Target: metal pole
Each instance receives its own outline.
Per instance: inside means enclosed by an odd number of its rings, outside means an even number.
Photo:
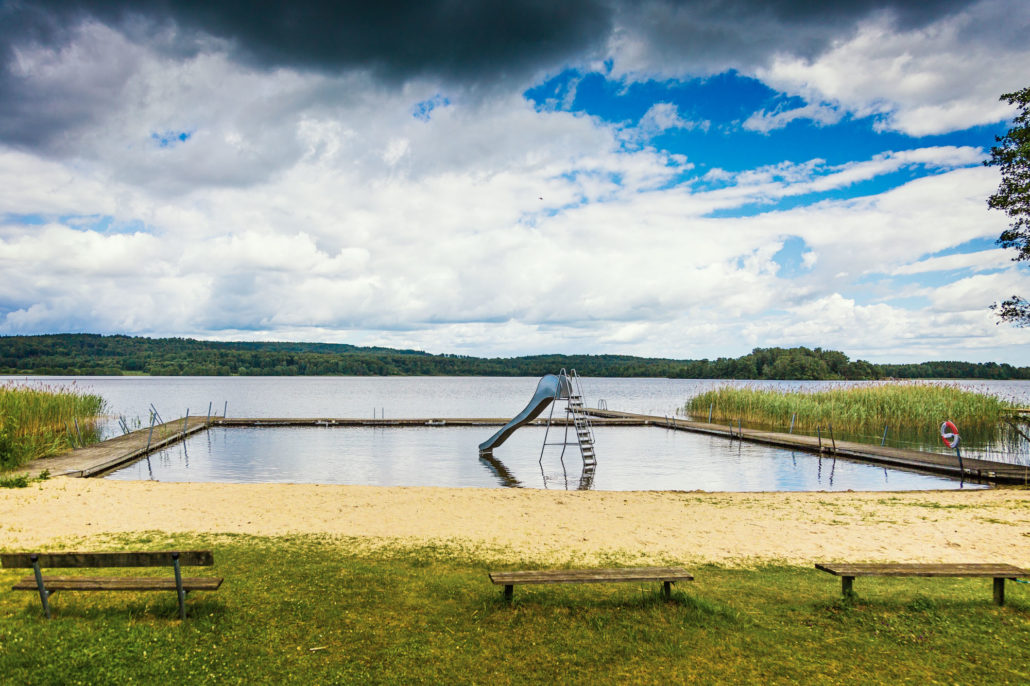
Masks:
[[[828,423],[833,450],[834,454],[836,454],[837,448],[836,450],[835,440],[833,432],[832,423]]]
[[[182,433],[185,434],[187,427],[189,415],[189,408],[187,408],[185,417],[184,418],[183,422]]]
[[[154,427],[155,416],[152,413],[151,418],[150,428],[149,430],[147,444],[145,449],[145,453],[149,452],[150,445]]]
[[[793,413],[790,425],[790,428],[788,433],[792,434],[796,419],[797,413]]]
[[[227,418],[227,401],[226,399],[223,409],[223,418]]]
[[[742,440],[742,430],[741,421],[738,417],[738,439]]]
[[[817,434],[819,446],[819,451],[821,455],[822,450],[821,433],[821,427],[817,425]]]
[[[888,429],[888,425],[885,424],[885,426],[883,434],[881,441],[881,446],[884,446]]]
[[[712,416],[714,404],[713,402],[710,406],[708,418],[708,424],[712,423]]]
[[[84,445],[79,427],[77,420],[78,419],[73,417],[73,421],[74,423],[79,444]]]
[[[206,424],[210,424],[210,420],[212,408],[212,403],[213,402],[209,401],[209,406],[207,415]]]

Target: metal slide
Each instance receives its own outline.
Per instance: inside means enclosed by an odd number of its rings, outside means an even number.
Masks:
[[[489,439],[479,445],[480,453],[490,453],[494,447],[501,445],[515,430],[536,418],[554,399],[568,399],[571,389],[568,377],[549,374],[541,379],[532,398],[524,410],[514,417]]]

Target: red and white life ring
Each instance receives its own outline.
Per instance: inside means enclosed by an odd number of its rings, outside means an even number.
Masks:
[[[942,440],[947,447],[952,448],[957,447],[960,441],[960,436],[957,427],[950,421],[946,421],[941,424],[940,431]]]

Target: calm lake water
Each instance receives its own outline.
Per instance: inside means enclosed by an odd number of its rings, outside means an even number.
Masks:
[[[403,486],[525,487],[574,490],[582,487],[598,490],[701,490],[714,491],[901,490],[958,488],[960,484],[953,480],[911,473],[714,437],[649,427],[595,427],[598,466],[585,483],[578,447],[570,446],[562,459],[560,446],[547,446],[541,457],[544,432],[542,427],[523,427],[495,451],[492,463],[479,458],[477,445],[492,433],[491,427],[345,428],[280,427],[276,428],[215,428],[107,476],[111,479],[177,481],[323,483]]]
[[[601,490],[891,490],[959,487],[954,481],[717,438],[647,427],[596,427],[598,466],[592,478],[584,480],[577,448],[569,448],[562,464],[556,448],[548,447],[541,461],[542,428],[524,427],[495,452],[496,465],[479,459],[477,446],[497,428],[308,428],[212,429],[113,474],[107,478],[179,481],[286,482],[497,487],[576,488],[582,484]],[[226,407],[230,417],[361,417],[411,418],[510,417],[522,410],[537,385],[536,377],[1,377],[0,383],[69,386],[102,395],[108,402],[111,416],[104,431],[117,436],[117,416],[124,416],[131,424],[147,425],[151,403],[165,420],[191,415],[221,414]],[[766,387],[811,389],[832,386],[837,382],[738,382],[665,379],[582,379],[587,405],[664,416],[676,415],[688,399],[699,392],[726,383]],[[1030,404],[1030,382],[973,382],[958,384]]]

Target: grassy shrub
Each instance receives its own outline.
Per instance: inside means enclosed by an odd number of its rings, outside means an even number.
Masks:
[[[99,441],[98,419],[105,409],[105,402],[100,396],[57,387],[32,388],[4,385],[0,387],[0,470],[18,467],[34,459],[59,453],[77,444],[81,433],[82,444]],[[79,429],[77,434],[74,427],[77,421]]]
[[[923,432],[937,433],[942,420],[952,420],[962,431],[991,432],[1001,420],[1003,413],[1013,404],[997,397],[960,388],[952,385],[911,382],[893,383],[888,382],[859,386],[845,386],[814,392],[786,391],[762,388],[725,386],[699,394],[690,400],[684,408],[691,416],[707,418],[710,406],[714,419],[730,421],[739,419],[748,425],[787,426],[793,414],[797,413],[795,431],[809,432],[832,423],[836,430],[857,434],[881,431],[885,424],[894,427],[921,427]]]

